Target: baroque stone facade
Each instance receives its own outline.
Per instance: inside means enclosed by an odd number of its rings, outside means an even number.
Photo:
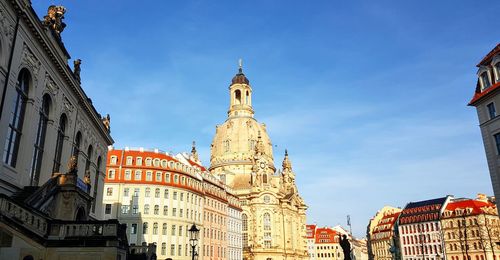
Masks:
[[[230,106],[227,119],[224,124],[216,126],[216,132],[211,147],[211,165],[209,170],[215,175],[226,181],[228,185],[234,189],[235,195],[242,201],[243,241],[243,259],[303,259],[308,258],[306,246],[306,212],[307,206],[299,194],[295,181],[295,174],[292,170],[292,165],[286,152],[282,165],[282,170],[277,171],[274,163],[272,145],[264,124],[258,123],[254,116],[254,111],[252,105],[252,89],[240,66],[239,71],[233,78],[229,88],[230,96]]]
[[[101,206],[104,175],[104,161],[107,151],[107,146],[113,143],[108,129],[68,65],[69,55],[62,41],[61,33],[64,27],[63,21],[65,10],[63,6],[50,6],[44,23],[31,7],[31,1],[21,0],[0,1],[0,140],[2,164],[0,170],[0,259],[126,259],[128,246],[125,234],[126,227],[115,220],[101,221]]]

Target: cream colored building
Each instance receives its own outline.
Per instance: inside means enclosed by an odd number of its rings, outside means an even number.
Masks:
[[[205,237],[203,233],[204,197],[204,185],[201,167],[189,166],[181,162],[176,158],[158,150],[136,149],[125,149],[121,150],[111,149],[108,153],[106,182],[104,188],[104,206],[106,219],[117,219],[122,223],[127,225],[127,235],[129,244],[140,245],[144,243],[156,243],[157,247],[156,252],[158,259],[172,258],[177,259],[191,259],[191,250],[188,231],[193,223],[201,229],[199,245],[202,246]]]
[[[267,133],[266,126],[255,119],[252,104],[252,89],[240,66],[239,72],[233,79],[229,88],[230,98],[230,105],[227,119],[223,124],[216,127],[216,132],[211,147],[210,170],[214,175],[219,176],[233,189],[242,202],[243,259],[303,259],[308,258],[305,239],[306,211],[307,207],[298,192],[290,161],[286,153],[281,171],[276,171],[274,161],[271,141]]]
[[[401,209],[389,206],[384,206],[370,221],[368,227],[368,232],[367,236],[368,240],[367,247],[369,258],[375,260],[390,260],[395,258],[395,252],[396,244],[395,229],[394,225],[398,219]]]
[[[494,260],[498,259],[498,252],[500,252],[500,246],[497,244],[500,240],[500,221],[498,217],[497,208],[484,194],[479,194],[478,199],[457,199],[447,204],[446,208],[441,216],[441,223],[444,243],[444,247],[447,260],[461,260],[465,259],[476,260]]]

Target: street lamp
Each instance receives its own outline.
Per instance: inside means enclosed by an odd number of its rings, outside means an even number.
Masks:
[[[195,256],[197,255],[196,250],[200,228],[199,230],[193,222],[193,224],[189,230],[190,244],[192,249],[192,260],[195,260]]]

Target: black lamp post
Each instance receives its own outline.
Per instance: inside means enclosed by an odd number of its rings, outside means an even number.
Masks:
[[[189,230],[190,242],[190,243],[192,250],[192,260],[195,260],[195,256],[197,255],[196,251],[197,241],[198,243],[199,230],[194,223],[193,224]]]

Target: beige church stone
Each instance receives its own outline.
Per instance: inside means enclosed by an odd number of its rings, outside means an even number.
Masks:
[[[282,170],[276,171],[273,156],[272,143],[267,133],[265,124],[258,123],[254,116],[254,111],[252,105],[252,89],[240,66],[239,72],[235,75],[230,86],[230,105],[227,119],[223,124],[216,127],[216,132],[211,147],[211,162],[210,171],[225,180],[228,185],[232,187],[242,203],[243,235],[244,259],[304,259],[308,258],[306,246],[306,204],[300,196],[295,181],[295,177],[287,152],[282,164]]]

